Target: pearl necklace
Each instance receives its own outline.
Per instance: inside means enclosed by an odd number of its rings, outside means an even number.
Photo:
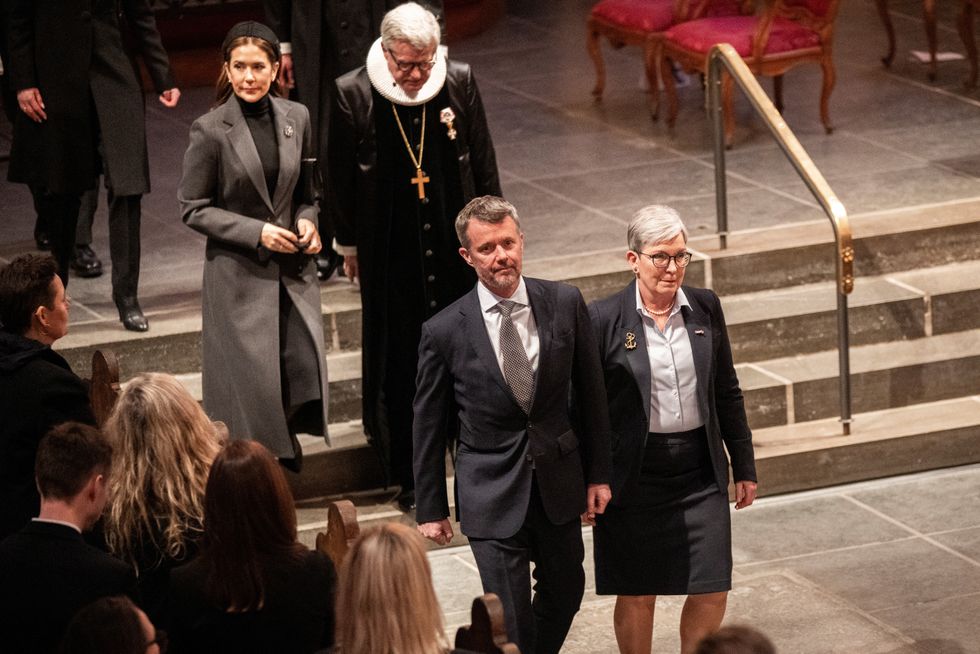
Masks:
[[[644,302],[644,307],[651,315],[658,316],[662,316],[666,315],[671,311],[675,303],[676,295],[671,301],[667,308],[661,311],[656,311],[652,309]]]

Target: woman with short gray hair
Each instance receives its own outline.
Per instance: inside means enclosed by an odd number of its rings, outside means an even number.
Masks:
[[[753,448],[720,301],[711,290],[681,286],[692,255],[687,243],[688,233],[678,213],[668,206],[654,205],[638,210],[629,225],[626,259],[637,279],[618,293],[590,305],[590,314],[599,340],[613,436],[613,498],[605,513],[595,517],[594,546],[597,595],[617,595],[613,624],[622,654],[650,653],[654,612],[657,595],[688,595],[680,620],[681,654],[691,654],[701,638],[718,628],[724,617],[732,572],[731,529],[728,502],[728,450],[736,483],[736,510],[751,505],[755,498],[756,480]]]

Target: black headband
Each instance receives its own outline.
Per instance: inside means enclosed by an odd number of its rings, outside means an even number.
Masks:
[[[261,23],[254,21],[245,21],[238,23],[231,28],[224,39],[222,46],[222,52],[227,53],[231,45],[234,40],[242,37],[254,37],[268,42],[272,46],[277,62],[281,57],[279,40],[271,28]]]

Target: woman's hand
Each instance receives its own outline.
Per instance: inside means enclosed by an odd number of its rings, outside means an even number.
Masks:
[[[750,481],[738,481],[735,485],[735,497],[736,501],[735,506],[736,510],[748,507],[753,503],[757,492],[757,483]]]
[[[298,237],[292,232],[271,223],[265,223],[262,230],[260,240],[261,245],[272,252],[287,253],[294,253],[298,251]]]
[[[345,255],[344,257],[343,270],[345,275],[352,282],[359,279],[359,267],[357,255]]]
[[[305,254],[315,254],[321,251],[322,247],[322,243],[317,230],[313,222],[307,219],[300,219],[297,223],[297,230],[299,234],[298,246]]]
[[[32,87],[22,90],[17,93],[17,99],[20,109],[33,121],[40,123],[46,120],[45,106],[38,87]]]

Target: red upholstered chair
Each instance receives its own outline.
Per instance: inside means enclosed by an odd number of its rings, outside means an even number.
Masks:
[[[655,55],[663,71],[669,70],[669,61],[676,61],[686,70],[706,73],[707,56],[712,46],[718,43],[730,43],[755,75],[774,77],[774,105],[782,112],[782,76],[787,70],[804,63],[818,63],[824,72],[820,100],[820,117],[828,134],[833,128],[829,118],[828,101],[835,82],[835,70],[832,58],[833,30],[840,0],[768,0],[765,8],[758,16],[709,17],[677,24],[665,32]],[[731,147],[734,128],[733,97],[733,82],[726,73],[723,77],[722,91],[726,144]],[[671,75],[664,75],[664,84],[668,102],[668,125],[674,125],[677,113],[677,92]]]
[[[750,10],[752,0],[602,0],[592,7],[587,23],[587,47],[596,69],[596,84],[593,91],[596,101],[601,100],[605,85],[605,69],[600,46],[600,36],[604,36],[616,50],[630,44],[643,47],[646,73],[651,100],[651,113],[656,117],[659,104],[659,88],[658,69],[655,58],[657,46],[665,30],[681,21],[703,16],[737,15]]]

